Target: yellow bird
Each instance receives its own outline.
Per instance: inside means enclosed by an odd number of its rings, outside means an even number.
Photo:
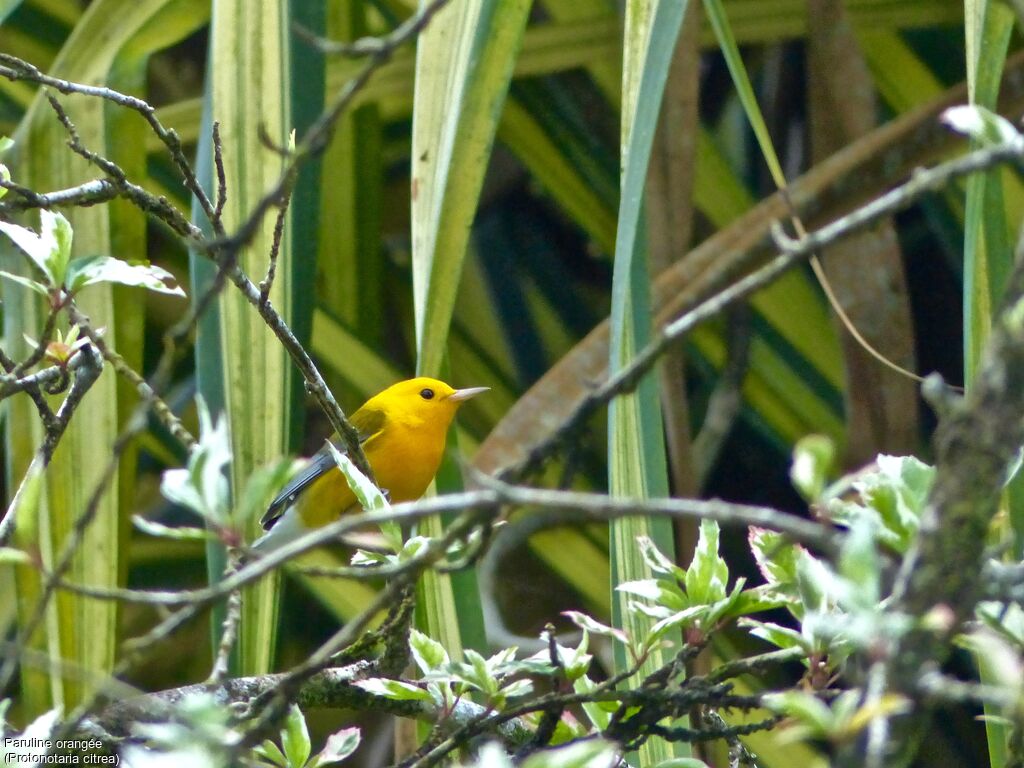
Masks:
[[[351,416],[350,421],[359,434],[363,450],[379,485],[393,503],[418,499],[426,490],[438,470],[444,451],[448,429],[460,404],[490,388],[484,387],[457,389],[438,379],[419,377],[396,383],[371,398]],[[296,538],[309,530],[327,525],[359,504],[325,445],[291,480],[271,503],[261,520],[266,533],[254,542],[253,548],[266,551]]]

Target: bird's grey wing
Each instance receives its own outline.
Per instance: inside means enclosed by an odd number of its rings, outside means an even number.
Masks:
[[[331,453],[326,446],[316,453],[309,461],[290,481],[270,504],[260,521],[264,530],[270,530],[276,521],[295,500],[301,492],[307,488],[320,477],[337,466]],[[365,446],[368,441],[381,431],[386,420],[382,411],[363,407],[351,417],[351,422],[359,434],[361,444]],[[342,453],[347,453],[344,447],[336,445]]]
[[[333,456],[326,446],[317,453],[309,461],[288,483],[269,505],[260,522],[264,530],[269,530],[277,520],[294,501],[299,494],[324,474],[337,467]]]

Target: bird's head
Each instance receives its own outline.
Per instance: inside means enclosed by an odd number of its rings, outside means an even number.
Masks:
[[[418,377],[399,382],[389,387],[374,397],[365,406],[369,408],[383,410],[389,417],[399,421],[425,421],[442,424],[447,427],[461,404],[481,393],[487,391],[489,387],[477,387],[457,389],[440,380],[427,377]]]

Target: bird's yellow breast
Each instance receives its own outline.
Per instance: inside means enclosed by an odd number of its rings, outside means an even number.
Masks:
[[[437,471],[443,455],[447,423],[395,421],[362,445],[379,487],[386,491],[392,503],[416,500],[423,495]],[[356,499],[340,470],[332,470],[316,481],[295,503],[304,524],[309,527],[320,527],[333,521],[356,505]]]

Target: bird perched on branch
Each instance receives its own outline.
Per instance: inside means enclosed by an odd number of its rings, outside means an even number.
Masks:
[[[418,499],[426,490],[438,470],[444,451],[448,429],[460,404],[490,388],[480,387],[457,389],[438,379],[419,377],[396,383],[371,398],[351,416],[350,421],[359,434],[362,447],[379,486],[393,503]],[[259,551],[268,551],[300,536],[307,531],[329,524],[348,512],[357,512],[359,505],[326,445],[302,467],[272,502],[260,521],[266,532],[252,546]],[[334,444],[344,451],[335,438]]]

